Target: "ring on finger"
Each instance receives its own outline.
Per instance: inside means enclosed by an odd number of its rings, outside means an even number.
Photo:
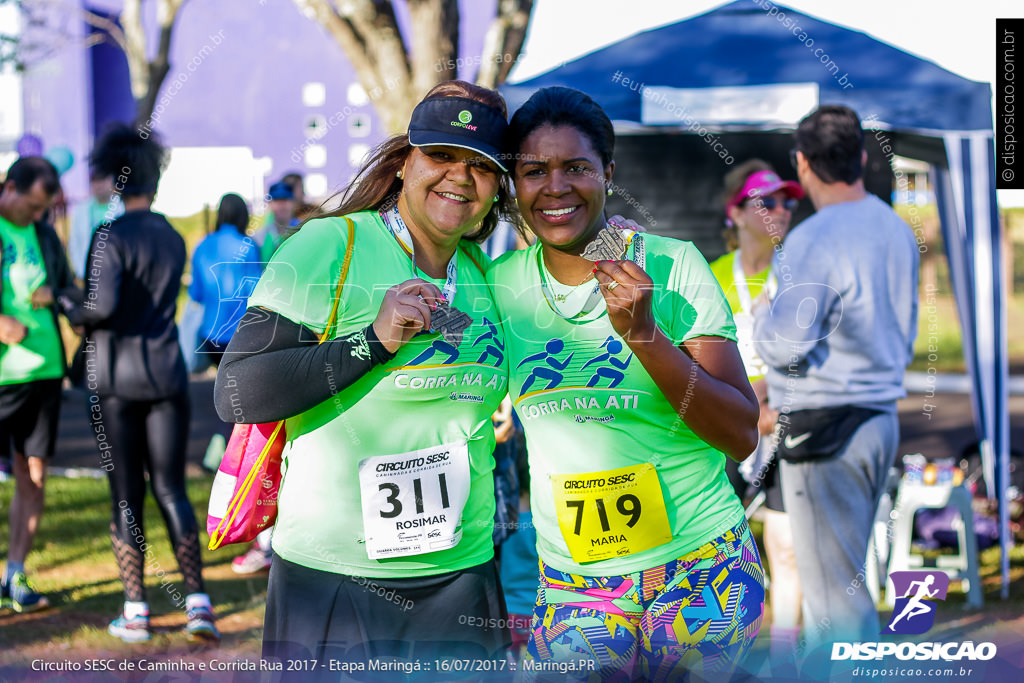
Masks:
[[[608,292],[609,291],[611,291],[618,287],[620,283],[616,281],[613,281],[607,285]]]

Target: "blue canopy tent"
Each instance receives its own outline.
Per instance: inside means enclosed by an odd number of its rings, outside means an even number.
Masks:
[[[740,0],[693,18],[632,36],[530,79],[506,85],[502,90],[513,111],[538,88],[560,84],[587,91],[606,111],[620,134],[672,131],[706,135],[710,145],[714,133],[790,129],[819,104],[845,104],[859,113],[867,128],[904,136],[898,153],[928,161],[932,166],[945,245],[963,334],[965,360],[972,382],[972,404],[989,496],[998,496],[1002,555],[1002,598],[1008,597],[1010,536],[1006,494],[1009,459],[1008,375],[1004,276],[1000,254],[1002,233],[995,196],[993,122],[989,84],[970,81],[873,38],[763,0]]]

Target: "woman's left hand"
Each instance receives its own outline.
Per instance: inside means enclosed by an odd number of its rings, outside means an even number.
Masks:
[[[53,290],[47,285],[42,285],[32,292],[30,299],[30,302],[34,309],[46,308],[50,306],[54,303]]]
[[[657,330],[652,311],[653,282],[647,274],[634,262],[627,260],[621,261],[601,261],[596,264],[596,277],[600,284],[600,290],[605,299],[610,321],[616,333],[628,343],[635,342],[644,342],[653,340]]]

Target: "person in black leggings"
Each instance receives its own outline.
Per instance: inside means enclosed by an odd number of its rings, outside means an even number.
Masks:
[[[112,128],[99,142],[90,161],[97,170],[115,178],[115,190],[120,193],[126,212],[114,221],[106,220],[95,232],[90,249],[84,303],[68,316],[74,324],[85,326],[85,385],[90,390],[89,411],[101,461],[108,474],[112,499],[111,538],[126,596],[122,614],[109,625],[108,632],[129,643],[149,640],[149,612],[144,590],[144,565],[160,572],[142,525],[147,472],[185,582],[185,595],[173,584],[165,587],[173,603],[186,609],[188,634],[191,640],[218,640],[219,635],[202,577],[198,524],[185,487],[185,461],[190,415],[187,375],[178,340],[174,314],[187,254],[184,241],[163,216],[150,211],[166,154],[152,132],[144,138],[126,125]]]

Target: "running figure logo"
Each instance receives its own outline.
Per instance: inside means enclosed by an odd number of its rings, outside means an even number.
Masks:
[[[526,394],[537,379],[548,380],[545,390],[549,390],[559,385],[564,378],[562,373],[566,370],[575,352],[570,352],[564,361],[559,361],[556,356],[564,350],[564,341],[558,338],[552,338],[546,343],[544,351],[536,353],[522,360],[517,366],[517,369],[528,363],[545,363],[548,367],[542,365],[532,368],[531,373],[524,382],[520,391],[521,395]]]
[[[892,618],[882,633],[891,634],[924,634],[934,625],[936,607],[934,601],[945,599],[949,583],[949,576],[941,571],[916,570],[912,571],[897,571],[890,574],[897,597]]]
[[[614,388],[625,378],[624,373],[633,357],[631,352],[624,360],[614,357],[624,349],[622,343],[610,335],[600,347],[607,350],[586,362],[581,369],[585,369],[591,364],[608,362],[608,366],[599,365],[587,384],[588,388],[597,386],[602,379],[611,380],[607,388]]]

